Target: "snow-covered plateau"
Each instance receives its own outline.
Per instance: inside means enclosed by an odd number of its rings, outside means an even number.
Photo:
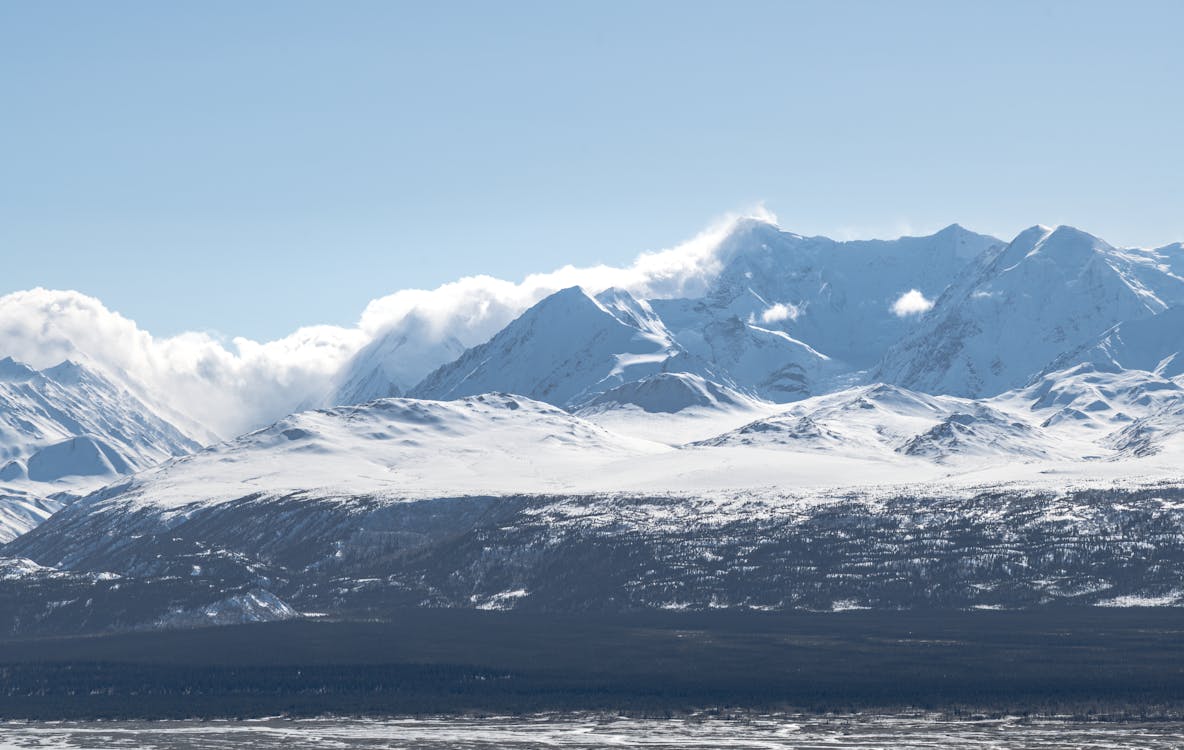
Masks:
[[[794,235],[765,222],[745,219],[718,241],[715,272],[696,296],[644,298],[622,288],[566,288],[544,297],[485,340],[465,349],[462,335],[416,326],[413,319],[377,336],[324,385],[324,408],[298,411],[234,439],[215,441],[127,374],[72,362],[39,371],[7,358],[0,365],[0,632],[55,632],[292,618],[304,613],[371,614],[400,606],[589,610],[713,608],[834,610],[855,607],[1024,607],[1055,603],[1121,606],[1184,605],[1184,248],[1119,249],[1076,229],[1032,227],[1009,244],[953,226],[929,237],[847,243]]]

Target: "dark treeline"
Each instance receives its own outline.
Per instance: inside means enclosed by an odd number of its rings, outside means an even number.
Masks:
[[[297,622],[81,638],[0,642],[0,718],[53,718],[243,717],[276,714],[398,714],[596,710],[652,715],[705,708],[822,711],[917,708],[951,712],[1065,713],[1082,717],[1159,718],[1179,715],[1184,707],[1184,614],[1169,610],[1105,610],[1081,608],[1007,612],[856,612],[833,614],[658,613],[584,617],[454,610],[409,610],[387,622]]]

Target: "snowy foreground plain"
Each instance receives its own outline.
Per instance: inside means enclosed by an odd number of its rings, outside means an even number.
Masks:
[[[130,747],[146,750],[187,750],[191,748],[242,748],[301,750],[308,748],[412,748],[423,750],[570,748],[574,750],[611,747],[678,748],[685,750],[726,747],[735,750],[810,750],[839,747],[868,750],[906,750],[940,748],[947,750],[989,750],[1075,748],[1082,750],[1165,750],[1179,747],[1184,738],[1183,723],[1086,723],[1057,719],[1026,720],[1015,717],[955,721],[925,714],[858,715],[753,717],[740,719],[703,718],[651,720],[610,717],[544,715],[522,718],[456,718],[385,720],[328,719],[207,722],[0,724],[0,749],[71,750]]]

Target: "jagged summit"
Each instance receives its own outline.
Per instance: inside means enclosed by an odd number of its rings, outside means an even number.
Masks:
[[[85,491],[125,475],[199,448],[197,443],[152,408],[104,376],[75,361],[68,360],[40,371],[8,356],[0,361],[0,544],[28,530],[62,505],[59,494]]]
[[[86,379],[96,377],[92,371],[75,361],[67,359],[55,365],[42,371],[43,375],[62,384],[76,384]]]
[[[920,325],[892,346],[876,369],[876,377],[927,392],[971,396],[991,395],[1023,385],[1057,358],[1081,347],[1119,323],[1151,317],[1173,304],[1184,302],[1184,280],[1165,270],[1162,259],[1152,252],[1120,250],[1089,234],[1063,225],[1055,229],[1036,227],[1026,230],[993,258],[987,257],[942,295]]]
[[[533,306],[486,343],[469,350],[457,360],[434,371],[409,393],[415,398],[450,399],[492,391],[508,391],[562,406],[575,406],[622,382],[662,371],[666,363],[681,352],[661,323],[643,305],[623,291],[614,291],[605,297],[606,305],[577,286],[556,292]]]
[[[439,335],[429,321],[418,315],[409,315],[395,326],[380,333],[348,361],[318,405],[331,406],[341,404],[363,403],[378,398],[401,396],[426,375],[442,363],[451,361],[462,354],[467,347],[453,335]]]
[[[39,481],[33,468],[39,464],[35,456],[54,445],[68,444],[75,440],[91,441],[117,474],[148,467],[168,457],[187,453],[199,446],[172,424],[155,414],[149,406],[99,373],[75,361],[67,360],[43,370],[36,370],[9,357],[0,361],[0,413],[5,417],[0,423],[0,459],[28,461],[30,479]],[[56,470],[43,474],[55,480],[72,474],[68,471],[60,472]],[[81,442],[76,447],[85,448]]]
[[[33,378],[38,372],[23,362],[19,362],[8,356],[0,360],[0,379],[7,381],[14,381],[27,380]]]

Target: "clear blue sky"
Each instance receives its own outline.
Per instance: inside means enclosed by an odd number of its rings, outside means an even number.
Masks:
[[[353,323],[367,299],[409,286],[430,286],[473,272],[512,278],[565,264],[624,263],[639,251],[674,245],[724,213],[763,201],[789,230],[867,236],[933,230],[951,222],[1007,236],[1032,223],[1073,223],[1119,244],[1157,245],[1184,238],[1184,3],[992,2],[538,2],[71,2],[7,0],[0,13],[0,293],[36,285],[84,290],[160,335],[193,329],[270,339],[312,322]]]

